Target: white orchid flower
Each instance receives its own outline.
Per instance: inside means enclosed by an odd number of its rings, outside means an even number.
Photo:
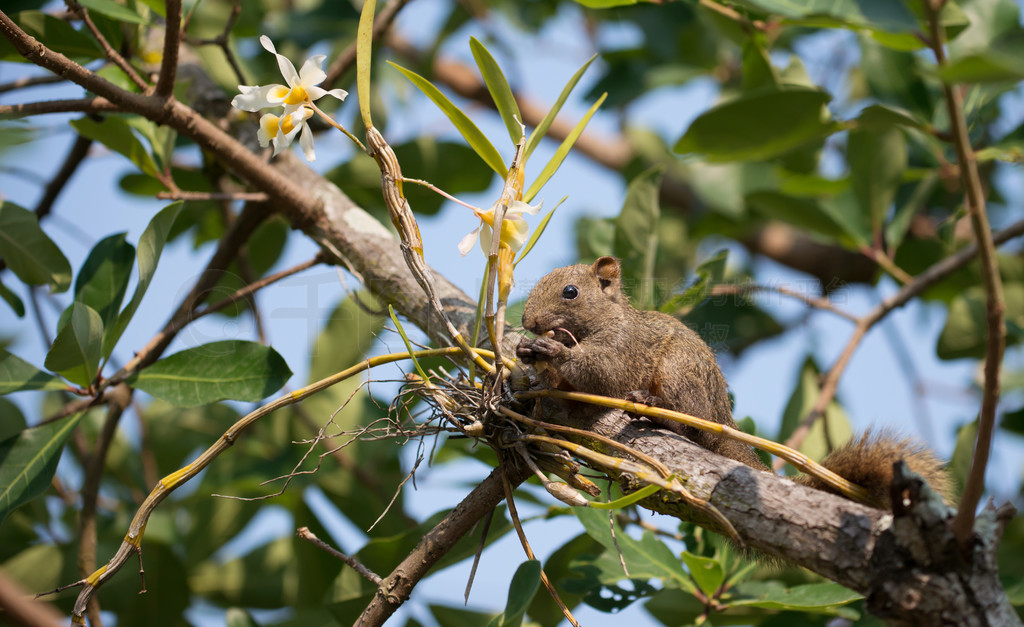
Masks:
[[[313,115],[313,110],[304,105],[294,106],[285,106],[285,114],[280,117],[270,113],[264,114],[260,120],[260,125],[257,135],[261,147],[266,147],[273,142],[275,156],[283,149],[289,146],[297,134],[301,133],[299,141],[307,161],[315,161],[315,155],[312,134],[306,121]]]
[[[543,201],[534,207],[519,200],[511,202],[506,212],[502,224],[501,242],[508,246],[514,253],[518,253],[524,244],[529,227],[522,214],[536,215],[542,207]],[[480,221],[480,225],[462,239],[458,246],[461,255],[465,256],[480,237],[482,231],[481,247],[485,255],[489,253],[493,224],[498,203],[496,201],[488,211],[476,214]]]
[[[326,90],[318,86],[327,76],[322,67],[326,55],[315,55],[308,58],[298,73],[290,60],[277,52],[273,42],[265,35],[261,35],[260,40],[263,47],[277,57],[278,65],[287,85],[276,84],[261,86],[238,85],[240,93],[232,99],[232,106],[245,111],[255,112],[265,108],[280,106],[293,106],[315,101],[328,94],[342,101],[347,95],[347,91],[340,89]]]

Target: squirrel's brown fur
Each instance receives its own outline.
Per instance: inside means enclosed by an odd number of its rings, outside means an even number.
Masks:
[[[635,310],[621,290],[621,266],[617,259],[603,256],[590,266],[581,264],[559,268],[542,278],[529,294],[523,315],[523,326],[539,337],[521,340],[516,354],[523,362],[536,365],[539,375],[549,386],[641,401],[734,427],[727,387],[712,350],[687,326],[665,313]],[[888,503],[893,461],[901,460],[949,499],[948,480],[939,460],[925,447],[885,431],[875,435],[867,434],[828,455],[822,464],[846,478],[867,488],[880,503]],[[661,423],[707,449],[761,470],[768,470],[748,445],[668,421]],[[817,479],[803,476],[799,482],[820,489],[828,489]]]

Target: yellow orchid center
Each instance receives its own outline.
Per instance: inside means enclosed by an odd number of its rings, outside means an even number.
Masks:
[[[273,114],[265,114],[260,121],[261,131],[268,137],[276,137],[278,129],[281,119]],[[290,121],[287,117],[286,121]]]
[[[286,98],[290,93],[290,89],[282,85],[276,85],[267,93],[268,99],[277,100],[282,100]]]
[[[284,99],[284,104],[291,105],[299,104],[308,101],[309,97],[305,89],[301,86],[297,86],[292,88]]]
[[[292,132],[295,128],[292,116],[287,116],[281,120],[281,131],[286,135]]]

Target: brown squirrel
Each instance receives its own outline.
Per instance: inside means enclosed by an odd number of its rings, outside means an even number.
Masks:
[[[551,387],[581,391],[641,402],[685,413],[735,428],[726,383],[712,351],[695,332],[674,317],[660,312],[634,309],[621,289],[621,266],[618,259],[603,256],[591,265],[579,264],[556,269],[541,279],[529,294],[523,314],[523,326],[539,337],[521,339],[516,355],[527,364],[536,364],[540,378]],[[866,488],[879,503],[889,503],[894,461],[903,460],[911,470],[924,477],[934,489],[950,501],[950,483],[940,460],[926,447],[888,432],[867,433],[830,453],[821,464],[845,478]],[[760,470],[768,470],[750,446],[670,421],[658,422],[709,450]],[[801,476],[796,481],[811,487],[832,491],[815,477]]]

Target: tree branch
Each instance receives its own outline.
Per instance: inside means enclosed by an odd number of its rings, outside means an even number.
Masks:
[[[1000,371],[1006,342],[1005,311],[1002,282],[995,253],[995,246],[986,211],[986,203],[977,166],[977,159],[970,142],[961,93],[958,88],[943,81],[943,92],[967,208],[978,249],[982,278],[986,296],[986,321],[987,325],[983,391],[976,444],[969,474],[966,480],[955,525],[956,533],[962,549],[967,550],[976,509],[984,489],[984,480],[995,423],[995,414],[1000,393]],[[938,16],[943,4],[934,0],[925,0],[924,4],[931,34],[930,43],[940,69],[947,63],[944,47],[944,29]]]
[[[89,98],[53,100],[9,105],[0,105],[0,115],[19,117],[42,114],[77,112],[92,113],[119,112],[121,108],[102,97],[93,97]]]
[[[1020,624],[998,577],[996,553],[1002,529],[1014,511],[1009,504],[997,512],[990,508],[983,513],[973,534],[972,549],[965,556],[958,551],[953,532],[954,513],[936,494],[922,490],[920,478],[913,476],[894,480],[894,491],[899,490],[897,504],[910,503],[892,514],[801,485],[768,472],[762,472],[710,452],[647,421],[634,419],[619,411],[598,411],[580,406],[568,411],[555,403],[544,403],[546,420],[607,436],[665,464],[697,499],[708,499],[731,523],[748,548],[796,563],[867,596],[867,610],[896,624],[974,624],[1007,625]],[[646,508],[715,530],[717,523],[663,491],[640,502]],[[643,486],[629,475],[611,473],[627,493]],[[598,441],[583,435],[568,438],[591,447],[601,445]]]
[[[181,0],[166,0],[166,27],[164,40],[163,57],[161,63],[160,73],[155,90],[155,96],[165,99],[172,97],[178,62],[178,58],[181,34]]]
[[[841,355],[825,375],[820,394],[812,408],[784,444],[792,448],[798,448],[809,431],[812,424],[822,415],[837,391],[839,380],[859,344],[868,331],[894,309],[900,308],[912,299],[973,260],[978,253],[978,246],[970,245],[934,264],[915,278],[913,282],[905,286],[892,296],[886,299],[866,315],[858,319],[856,327]],[[994,245],[1000,245],[1011,239],[1024,235],[1024,220],[1020,220],[991,236]],[[776,460],[776,470],[783,466]]]
[[[382,625],[408,598],[413,588],[446,553],[480,520],[504,499],[502,472],[497,467],[439,523],[429,532],[423,536],[413,551],[382,581],[373,599],[355,623],[356,627],[368,627]],[[529,476],[528,470],[507,467],[509,483],[515,488]]]

